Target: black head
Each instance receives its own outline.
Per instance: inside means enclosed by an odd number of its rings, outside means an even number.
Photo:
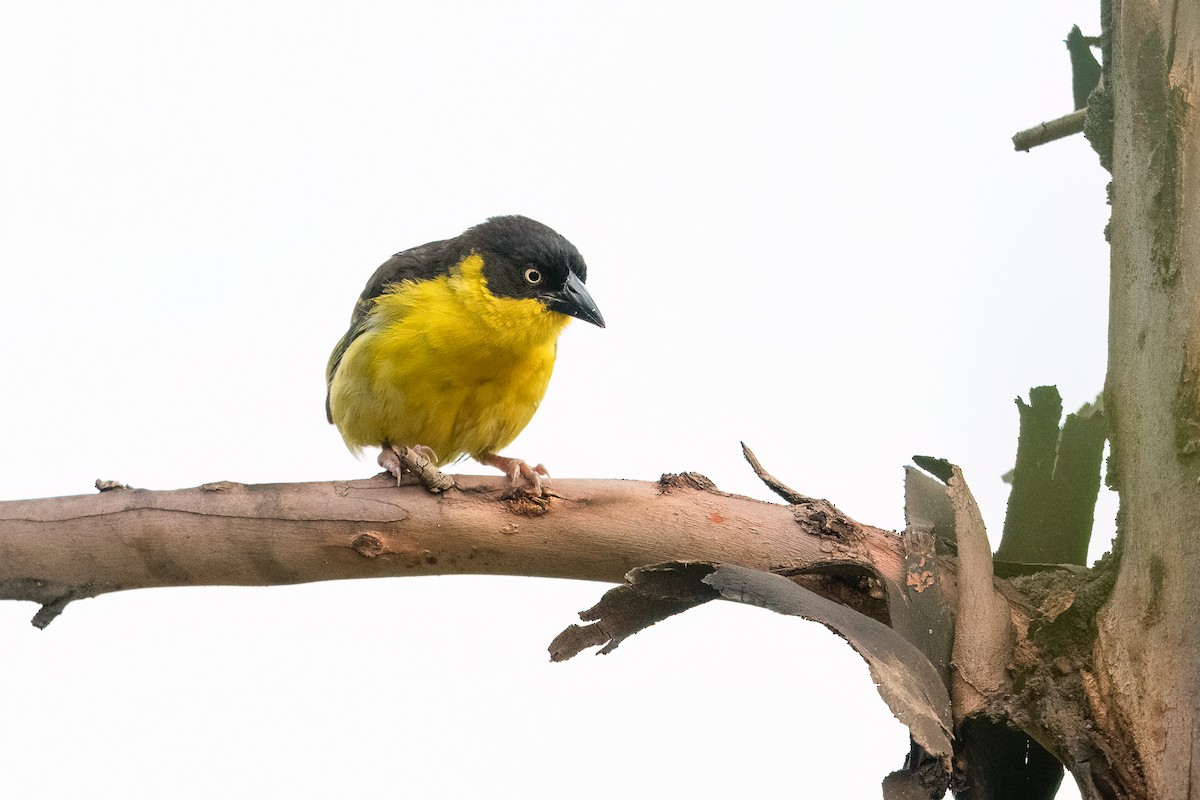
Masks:
[[[540,300],[551,310],[579,318],[603,327],[603,318],[584,285],[587,269],[586,264],[574,245],[549,227],[523,216],[503,216],[492,218],[466,231],[460,238],[465,253],[474,252],[482,257],[484,274],[490,291],[497,296]]]

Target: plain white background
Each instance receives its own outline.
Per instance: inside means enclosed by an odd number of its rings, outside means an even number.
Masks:
[[[1106,320],[1105,174],[1082,136],[1018,155],[1011,133],[1072,110],[1068,59],[1062,40],[1073,22],[1098,33],[1094,2],[997,4],[580,2],[143,2],[83,3],[7,4],[0,14],[0,411],[0,498],[89,493],[96,477],[164,490],[212,481],[281,482],[370,476],[374,460],[354,461],[323,417],[324,364],[368,275],[393,251],[455,234],[490,215],[521,212],[554,226],[582,250],[607,330],[576,323],[562,337],[558,369],[540,413],[508,453],[545,462],[556,476],[655,479],[664,471],[700,470],[724,489],[770,500],[739,455],[745,439],[775,475],[873,525],[902,527],[901,465],[923,452],[961,463],[998,542],[1016,439],[1016,395],[1056,382],[1069,409],[1094,398],[1104,379]],[[908,743],[851,650],[820,626],[730,604],[711,604],[654,627],[606,657],[548,664],[545,645],[607,588],[594,583],[446,576],[261,589],[135,591],[74,604],[45,632],[29,627],[32,604],[0,603],[0,794],[16,797],[643,797],[725,792],[875,798],[882,775],[900,766]],[[1103,493],[1094,555],[1106,550],[1115,503]]]

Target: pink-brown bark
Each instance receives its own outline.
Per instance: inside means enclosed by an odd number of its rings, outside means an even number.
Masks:
[[[896,534],[848,522],[856,534],[846,539],[821,534],[824,516],[801,520],[787,507],[726,494],[658,483],[614,480],[559,480],[548,510],[526,500],[499,500],[506,487],[502,478],[456,476],[460,488],[435,497],[416,485],[397,488],[388,478],[326,483],[259,485],[220,483],[176,491],[114,490],[92,495],[0,503],[0,596],[49,603],[67,591],[79,597],[133,588],[210,585],[265,585],[369,577],[442,574],[501,574],[573,578],[618,582],[634,567],[670,560],[710,560],[769,570],[797,571],[820,564],[858,564],[902,583],[903,563]]]

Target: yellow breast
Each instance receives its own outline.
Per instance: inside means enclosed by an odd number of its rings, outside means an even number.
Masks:
[[[330,409],[334,421],[350,449],[383,444],[431,446],[442,465],[465,455],[476,457],[497,452],[511,442],[530,421],[544,394],[552,372],[558,337],[570,318],[548,310],[539,300],[498,298],[487,289],[481,257],[473,254],[454,267],[448,275],[430,280],[402,283],[375,299],[366,330],[347,349],[330,385]]]

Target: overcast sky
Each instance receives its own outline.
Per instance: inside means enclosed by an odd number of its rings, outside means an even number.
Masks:
[[[655,479],[664,471],[699,470],[725,490],[771,500],[739,455],[744,439],[779,478],[876,526],[902,528],[901,468],[915,452],[941,455],[962,465],[998,543],[1016,440],[1015,396],[1057,382],[1069,410],[1096,397],[1106,368],[1106,176],[1082,136],[1017,155],[1010,134],[1072,110],[1066,31],[1099,32],[1095,2],[1000,4],[605,2],[58,2],[8,4],[0,15],[0,205],[1,499],[88,493],[97,477],[163,490],[218,480],[277,482],[369,477],[374,456],[355,461],[324,417],[324,364],[368,275],[394,251],[455,234],[493,214],[524,213],[552,226],[579,246],[608,329],[573,324],[561,339],[559,365],[539,414],[507,453],[546,463],[555,476]],[[901,766],[908,738],[874,691],[865,664],[822,626],[718,602],[657,625],[608,656],[548,664],[546,644],[607,588],[599,583],[444,576],[260,589],[178,589],[131,592],[73,604],[46,632],[31,628],[32,604],[0,603],[0,793],[14,797],[647,797],[712,792],[877,798],[882,775]],[[1106,550],[1115,502],[1104,492],[1093,556]]]

